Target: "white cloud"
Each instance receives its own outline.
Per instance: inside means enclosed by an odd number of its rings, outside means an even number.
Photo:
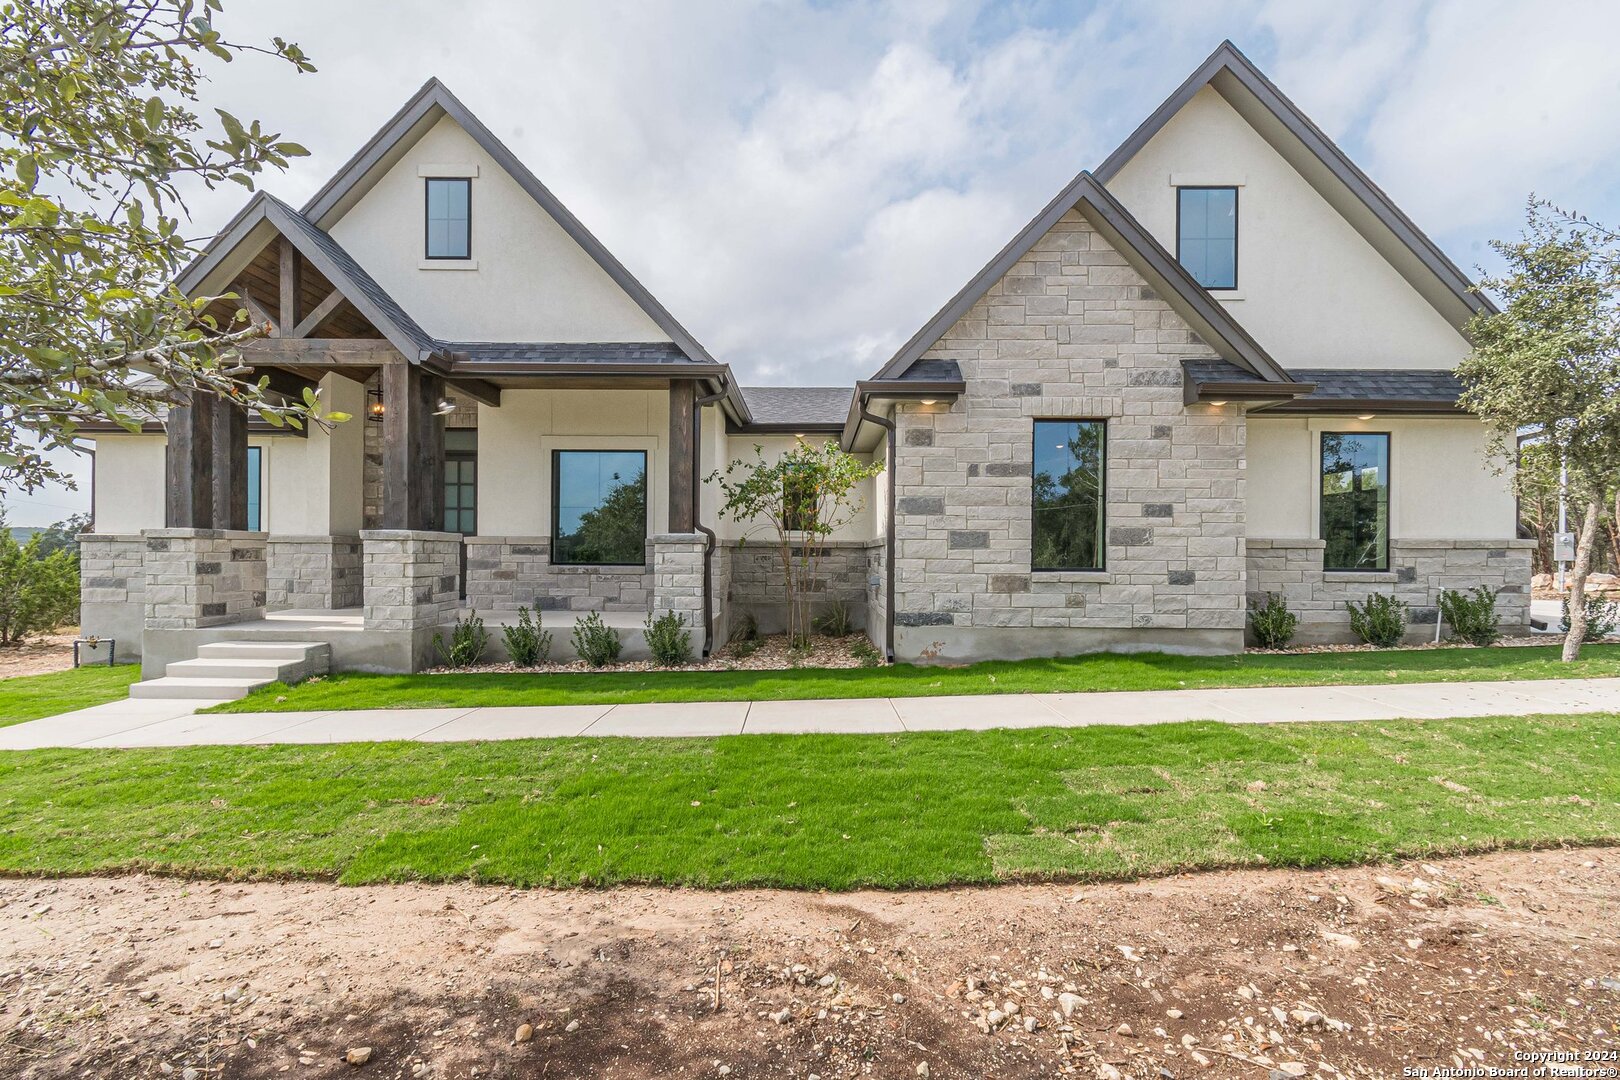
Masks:
[[[219,70],[211,93],[223,107],[280,129],[315,153],[266,186],[301,203],[430,75],[439,75],[718,357],[749,381],[830,384],[870,375],[1079,169],[1095,166],[1225,36],[1233,39],[1424,227],[1465,264],[1475,261],[1481,238],[1511,234],[1531,188],[1613,220],[1620,144],[1620,76],[1608,53],[1620,27],[1620,7],[1594,0],[1566,4],[1466,3],[1347,5],[1337,0],[1257,0],[1194,6],[1179,0],[1106,0],[1086,10],[1005,5],[991,0],[824,4],[809,1],[550,4],[497,0],[455,6],[424,0],[281,0],[273,5],[231,0],[221,23],[237,38],[281,35],[301,43],[322,71],[301,78],[263,58],[245,57]],[[194,199],[199,232],[215,230],[243,201],[236,187]],[[63,514],[44,505],[13,517],[45,521]],[[41,495],[44,500],[82,506],[86,495]]]

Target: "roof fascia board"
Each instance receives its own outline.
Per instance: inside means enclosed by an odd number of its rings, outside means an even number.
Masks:
[[[530,195],[688,357],[697,362],[715,363],[712,357],[642,284],[502,142],[436,78],[431,80],[303,207],[304,216],[323,228],[332,214],[359,199],[381,166],[399,158],[442,114],[451,118]]]
[[[1166,293],[1166,298],[1222,356],[1271,382],[1292,382],[1289,376],[1211,295],[1194,281],[1188,273],[1089,172],[1082,172],[1053,199],[876,374],[874,381],[895,380],[925,353],[1071,209],[1078,209],[1141,274]]]
[[[1229,40],[1222,43],[1094,172],[1105,185],[1206,85],[1211,86],[1241,114],[1245,111],[1234,92],[1239,89],[1252,97],[1393,236],[1462,305],[1465,314],[1497,311],[1489,298],[1472,290],[1472,282],[1415,223]],[[1269,133],[1256,125],[1263,138]]]

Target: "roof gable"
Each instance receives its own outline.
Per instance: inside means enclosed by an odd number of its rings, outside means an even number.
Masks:
[[[1441,313],[1460,329],[1473,314],[1497,310],[1488,298],[1472,291],[1473,282],[1313,122],[1228,40],[1217,48],[1096,170],[1096,178],[1105,185],[1114,179],[1127,163],[1207,85],[1223,98]]]
[[[329,229],[362,199],[370,189],[445,117],[453,121],[549,216],[670,340],[694,362],[715,363],[707,351],[555,196],[464,104],[436,78],[429,80],[300,210],[304,217],[320,229]]]
[[[1290,383],[1294,380],[1186,271],[1089,172],[1082,172],[1016,235],[972,280],[920,329],[874,377],[878,380],[903,378],[933,345],[1071,209],[1079,212],[1141,274],[1211,347],[1226,359],[1268,382]]]

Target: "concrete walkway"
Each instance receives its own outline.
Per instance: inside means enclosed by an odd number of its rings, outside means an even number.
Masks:
[[[52,747],[121,747],[269,743],[321,743],[402,740],[437,742],[571,736],[711,736],[766,733],[879,733],[1053,726],[1132,725],[1198,720],[1240,723],[1417,719],[1550,713],[1620,712],[1620,678],[1334,687],[1267,688],[782,701],[284,712],[196,715],[209,701],[124,700],[0,729],[0,750]]]

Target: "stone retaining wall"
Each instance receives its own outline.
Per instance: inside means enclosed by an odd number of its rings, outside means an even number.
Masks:
[[[145,627],[154,630],[203,628],[263,618],[266,602],[266,534],[223,530],[166,529],[144,531]]]
[[[322,536],[271,535],[267,544],[267,606],[270,610],[291,609],[341,609],[361,606],[363,598],[363,567],[362,542],[358,535]]]
[[[550,563],[550,537],[492,536],[467,536],[467,606],[485,612],[515,611],[519,606],[538,611],[647,611],[653,595],[652,540],[647,543],[647,563],[642,566],[613,567],[557,565]]]
[[[1251,602],[1273,592],[1282,596],[1301,620],[1296,640],[1301,643],[1353,641],[1346,600],[1361,602],[1372,592],[1390,593],[1409,605],[1411,639],[1433,639],[1439,591],[1445,588],[1464,590],[1483,585],[1498,590],[1497,608],[1503,632],[1518,633],[1528,629],[1532,541],[1442,540],[1393,539],[1390,572],[1323,572],[1323,540],[1250,538],[1247,542],[1247,589]]]

